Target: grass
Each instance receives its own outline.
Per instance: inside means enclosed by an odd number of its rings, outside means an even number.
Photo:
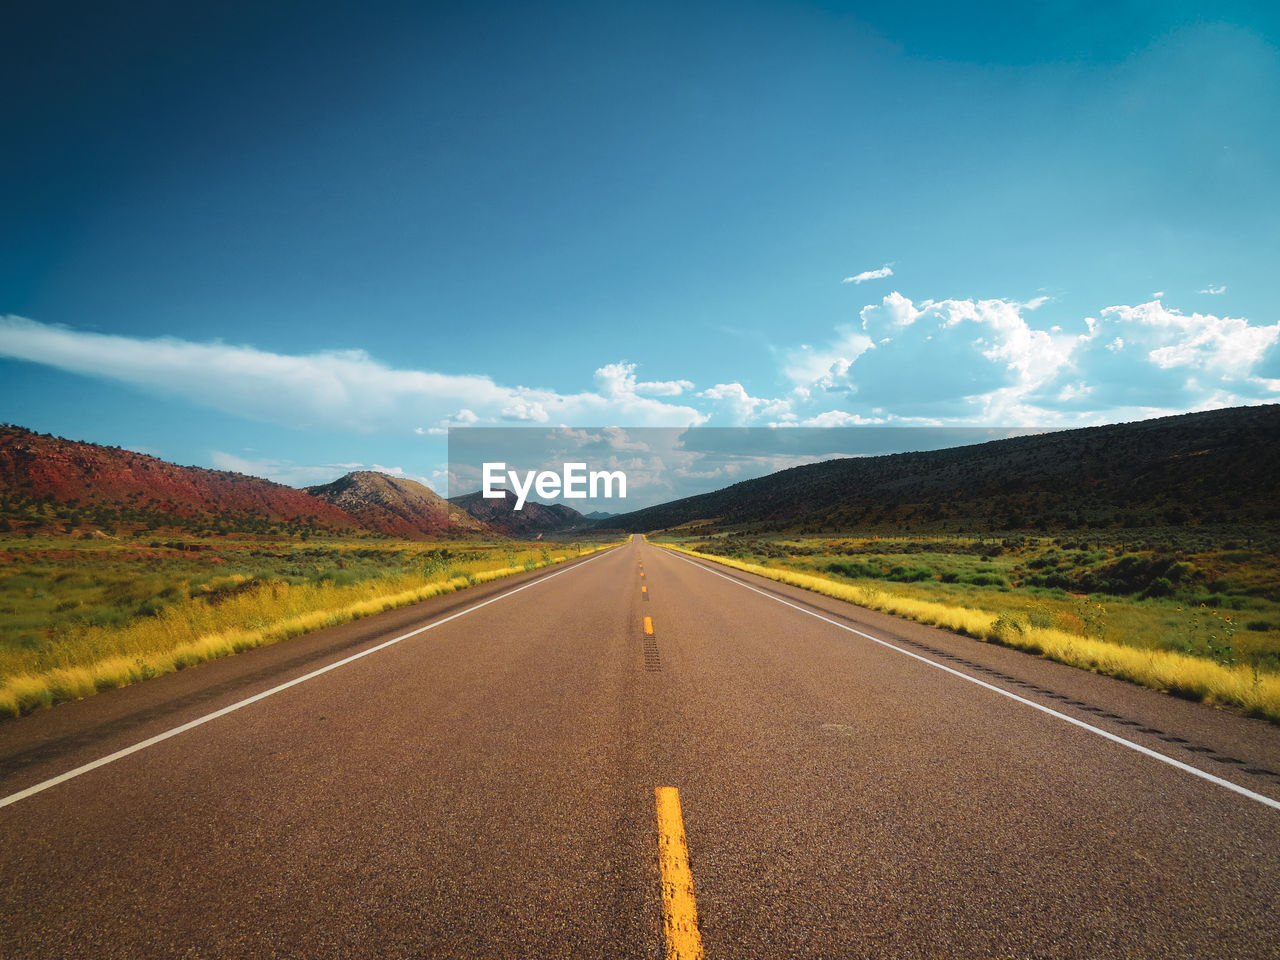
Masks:
[[[1084,596],[1013,588],[988,559],[948,565],[944,573],[957,573],[953,581],[944,583],[923,551],[913,553],[917,564],[911,568],[878,553],[861,568],[851,565],[845,574],[804,568],[829,564],[824,552],[789,554],[780,548],[777,556],[746,560],[666,542],[658,545],[839,599],[998,644],[1042,655],[1052,660],[1112,676],[1185,698],[1240,709],[1249,715],[1280,723],[1280,680],[1275,651],[1265,638],[1270,631],[1236,632],[1236,615],[1213,607],[1181,604],[1175,599],[1133,601],[1118,597]],[[1243,661],[1238,647],[1253,634],[1251,653]],[[879,571],[880,577],[848,576]],[[898,569],[897,580],[884,579]],[[969,576],[968,587],[959,581]]]
[[[0,542],[6,564],[0,578],[0,716],[14,716],[377,613],[603,549],[603,545],[549,545],[535,550],[506,546],[336,542],[307,545],[222,540],[85,546],[75,541]]]

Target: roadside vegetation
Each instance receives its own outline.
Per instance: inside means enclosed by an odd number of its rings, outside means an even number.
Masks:
[[[495,544],[313,539],[306,542],[235,537],[95,540],[0,537],[0,716],[13,716],[295,636],[596,551],[604,544]]]
[[[722,533],[688,529],[650,539],[662,545],[844,600],[1162,690],[1185,698],[1228,706],[1280,724],[1280,571],[1275,544],[1254,539],[1178,543],[1165,531],[1085,537],[801,537]]]

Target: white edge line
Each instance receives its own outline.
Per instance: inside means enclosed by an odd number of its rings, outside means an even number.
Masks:
[[[579,564],[556,571],[436,621],[332,663],[242,700],[158,734],[108,755],[0,799],[0,808],[4,807],[135,753],[343,666],[425,632],[566,573],[573,569],[578,569],[607,553],[607,548]]]
[[[953,675],[1095,734],[1106,739],[1234,792],[1269,807],[1280,810],[1280,802],[1139,744],[974,677],[817,613],[706,566],[673,551],[669,551],[673,556],[709,573],[770,599]]]

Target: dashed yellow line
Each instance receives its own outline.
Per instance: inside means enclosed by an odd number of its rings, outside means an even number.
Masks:
[[[653,622],[651,616],[645,616],[643,619],[643,631],[645,636],[653,636],[654,634]]]
[[[647,594],[648,592],[647,586],[642,586],[641,589],[641,593],[643,594]]]
[[[664,928],[666,943],[666,960],[704,960],[704,951],[698,926],[692,874],[678,791],[675,787],[660,786],[655,789],[658,825],[659,854],[664,912]]]

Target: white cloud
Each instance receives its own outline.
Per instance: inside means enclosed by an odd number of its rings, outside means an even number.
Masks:
[[[677,380],[675,381],[648,381],[635,384],[635,392],[642,395],[659,396],[677,396],[694,389],[695,384],[690,380]]]
[[[636,391],[636,379],[635,375],[636,363],[611,363],[596,369],[594,376],[595,382],[603,395],[611,397],[622,397],[634,395]]]
[[[735,425],[744,425],[756,420],[778,417],[790,412],[790,405],[787,400],[758,398],[750,395],[741,383],[734,382],[727,384],[718,384],[702,392],[698,395],[717,402],[720,408],[726,411]]]
[[[843,278],[842,283],[851,283],[858,285],[866,281],[884,278],[894,275],[890,265],[886,265],[878,269],[865,271],[854,276]]]
[[[1280,323],[1269,326],[1255,326],[1245,319],[1194,313],[1189,315],[1164,307],[1158,300],[1135,306],[1112,306],[1101,311],[1102,323],[1124,329],[1125,338],[1116,337],[1123,344],[1133,343],[1145,349],[1148,360],[1160,369],[1184,368],[1207,371],[1228,379],[1245,378],[1280,337]]]
[[[635,373],[637,365],[629,362],[610,363],[596,370],[594,377],[597,386],[603,396],[633,404],[648,405],[657,402],[647,400],[648,396],[678,396],[694,388],[693,382],[685,379],[669,381],[652,381],[638,382]]]
[[[1060,402],[1071,402],[1085,398],[1094,393],[1094,388],[1083,382],[1069,383],[1063,386],[1057,397]]]
[[[427,428],[419,427],[415,428],[414,432],[419,435],[436,436],[447,436],[449,428],[471,426],[479,422],[479,418],[473,411],[463,408],[451,417],[444,418],[435,426]]]
[[[861,310],[861,339],[847,328],[837,328],[830,343],[800,346],[784,353],[781,372],[795,384],[789,415],[774,418],[778,425],[832,425],[883,416],[896,423],[913,418],[946,422],[1067,425],[1073,422],[1101,422],[1119,415],[1157,415],[1217,405],[1274,400],[1273,381],[1255,375],[1280,341],[1280,324],[1261,326],[1244,319],[1200,314],[1185,315],[1156,301],[1135,306],[1117,305],[1076,323],[1034,324],[1033,312],[1045,306],[1049,298],[921,301],[916,303],[895,290]],[[814,405],[834,393],[843,393],[850,399],[837,410],[814,412]],[[758,417],[759,408],[738,397],[736,413]]]
[[[49,365],[58,369],[123,383],[150,393],[176,397],[239,416],[304,429],[342,430],[359,433],[413,429],[412,424],[441,423],[468,410],[478,422],[625,422],[639,426],[689,426],[707,419],[698,409],[636,394],[634,376],[626,369],[606,393],[562,393],[546,389],[502,385],[483,375],[453,375],[389,367],[360,349],[292,356],[214,341],[201,343],[172,338],[145,339],[80,331],[13,316],[0,317],[0,356]],[[630,366],[613,364],[598,371],[596,380],[610,386],[610,371]]]
[[[852,427],[879,424],[884,422],[882,418],[866,417],[840,410],[830,410],[799,421],[778,423],[778,425],[805,427]]]
[[[874,346],[871,339],[865,334],[846,327],[837,328],[837,339],[820,350],[806,344],[787,352],[783,372],[795,385],[803,387],[830,387],[841,380],[858,357]]]
[[[515,397],[501,409],[500,414],[503,419],[517,421],[529,421],[541,423],[547,422],[549,416],[544,406],[541,402],[524,397]]]
[[[883,335],[891,335],[901,328],[912,325],[920,314],[910,300],[896,290],[884,297],[880,305],[866,305],[860,312],[863,329],[869,332],[879,329]]]
[[[1041,390],[1067,367],[1077,339],[1054,325],[1047,330],[1032,328],[1025,315],[1043,306],[1050,298],[1040,296],[1026,302],[1006,299],[921,301],[918,305],[895,290],[876,304],[869,304],[860,311],[864,332],[875,344],[875,351],[847,369],[834,385],[843,384],[859,401],[893,410],[896,416],[920,416],[963,421],[974,416],[1003,416],[1030,395]]]
[[[1221,285],[1215,286],[1211,284],[1204,288],[1197,291],[1202,294],[1213,295],[1223,295],[1226,291],[1226,285]]]
[[[859,310],[860,325],[836,326],[826,340],[777,349],[778,370],[790,390],[781,393],[748,377],[696,391],[691,379],[638,381],[636,363],[619,361],[596,368],[592,388],[576,393],[501,384],[484,375],[450,375],[391,367],[360,350],[290,355],[216,342],[136,338],[79,331],[16,317],[0,317],[0,356],[43,364],[246,417],[303,429],[440,438],[452,427],[508,423],[688,427],[709,422],[774,426],[851,426],[872,423],[985,423],[1061,425],[1184,411],[1210,404],[1274,401],[1280,393],[1275,364],[1280,323],[1264,326],[1239,318],[1180,312],[1155,299],[1146,304],[1112,306],[1075,321],[1058,316],[1037,323],[1047,298],[912,300],[895,290]],[[228,468],[300,484],[331,481],[351,464],[300,465],[285,461],[247,459],[219,453]],[[595,430],[591,433],[614,450],[627,450],[625,433]]]

